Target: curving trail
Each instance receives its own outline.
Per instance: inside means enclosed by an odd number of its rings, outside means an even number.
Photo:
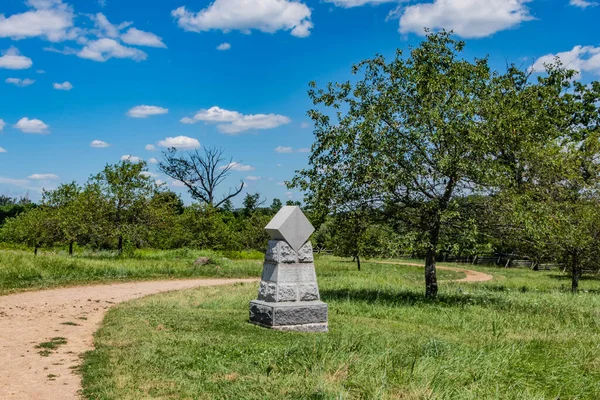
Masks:
[[[114,304],[161,292],[206,286],[226,285],[241,282],[255,282],[257,279],[193,279],[187,280],[152,281],[64,288],[31,292],[0,296],[0,399],[5,400],[23,399],[50,400],[60,400],[77,399],[81,388],[80,376],[75,372],[81,361],[80,356],[86,351],[93,349],[93,334],[98,329],[106,311]],[[43,356],[38,353],[43,349],[35,348],[38,344],[49,341],[55,337],[66,338],[66,344],[60,345],[47,356]]]
[[[466,277],[461,279],[455,280],[449,280],[443,282],[473,283],[476,282],[483,282],[492,280],[494,276],[481,272],[460,268],[443,266],[437,265],[436,268],[442,270],[446,270],[465,273]],[[423,267],[423,264],[409,263],[396,262],[388,261],[369,261],[369,262],[377,264],[404,265],[408,266],[412,266]]]

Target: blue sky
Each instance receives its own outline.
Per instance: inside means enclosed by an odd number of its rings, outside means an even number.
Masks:
[[[391,58],[397,48],[405,49],[422,41],[422,27],[452,29],[467,42],[466,57],[479,57],[489,54],[492,66],[501,70],[507,62],[539,65],[556,54],[567,64],[581,71],[581,80],[597,79],[600,72],[600,37],[597,30],[600,6],[589,0],[435,0],[419,1],[353,0],[318,1],[262,0],[218,0],[214,1],[174,0],[153,1],[143,0],[2,0],[0,8],[0,194],[15,196],[28,194],[34,200],[39,199],[41,188],[52,189],[62,182],[75,180],[82,183],[108,163],[115,163],[128,154],[149,161],[160,158],[163,146],[176,145],[183,149],[211,146],[224,147],[227,156],[239,162],[225,186],[244,179],[247,192],[259,192],[267,199],[301,199],[301,195],[280,185],[306,164],[313,136],[306,112],[312,105],[306,94],[308,82],[314,80],[321,84],[348,79],[351,65],[379,53]],[[149,170],[176,192],[185,193],[149,163]]]

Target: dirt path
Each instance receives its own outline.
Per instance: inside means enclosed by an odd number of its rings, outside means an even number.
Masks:
[[[0,400],[15,399],[59,400],[78,399],[81,386],[80,376],[72,371],[81,363],[80,354],[93,348],[93,333],[98,329],[107,309],[117,303],[161,292],[204,286],[224,285],[239,282],[252,282],[256,279],[196,279],[186,280],[155,281],[78,287],[29,292],[4,296],[0,296]],[[41,349],[35,347],[56,337],[65,338],[67,342],[46,356],[39,355]]]
[[[455,282],[464,283],[483,282],[492,280],[493,276],[485,273],[476,271],[453,267],[450,267],[437,265],[436,268],[440,270],[445,270],[465,273],[466,277],[461,279],[455,280],[449,280],[444,282]],[[409,263],[396,262],[388,261],[368,261],[373,263],[380,264],[401,265],[423,267],[423,264]]]

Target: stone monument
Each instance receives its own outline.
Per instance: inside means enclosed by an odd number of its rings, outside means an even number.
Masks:
[[[285,331],[322,332],[328,332],[328,305],[321,301],[317,283],[311,242],[307,240],[314,231],[314,228],[298,206],[284,206],[265,227],[271,238],[267,248],[257,300],[251,301],[250,306],[250,322],[260,326]]]

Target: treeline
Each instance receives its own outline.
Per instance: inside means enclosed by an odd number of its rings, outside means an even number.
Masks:
[[[263,228],[283,204],[276,198],[269,207],[264,206],[259,194],[247,194],[240,209],[234,209],[230,200],[225,202],[219,208],[204,204],[185,205],[177,194],[156,183],[149,175],[146,164],[122,161],[114,165],[108,165],[98,174],[92,177],[82,187],[75,182],[60,185],[57,189],[43,192],[42,199],[39,204],[3,197],[1,209],[4,217],[0,229],[0,241],[21,245],[26,245],[36,251],[44,247],[64,246],[72,255],[74,245],[94,250],[116,250],[120,253],[143,247],[162,249],[171,249],[185,247],[220,250],[264,250],[268,237]]]

